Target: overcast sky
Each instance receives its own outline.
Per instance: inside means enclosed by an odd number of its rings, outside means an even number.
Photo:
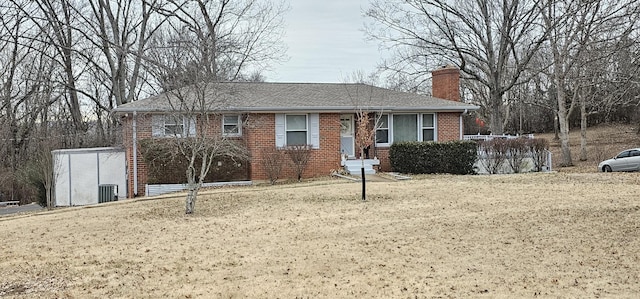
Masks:
[[[273,70],[266,73],[267,81],[272,82],[341,82],[355,71],[362,70],[367,74],[373,71],[381,59],[376,41],[365,41],[365,35],[363,31],[365,18],[361,12],[368,7],[368,0],[290,0],[291,10],[285,15],[286,30],[284,41],[288,47],[287,54],[289,60],[282,63],[273,65]]]

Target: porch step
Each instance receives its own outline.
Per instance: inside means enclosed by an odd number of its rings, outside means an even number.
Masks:
[[[361,176],[362,160],[347,160],[341,162],[344,167],[345,171],[354,176]],[[364,159],[364,166],[365,174],[374,174],[376,173],[372,166],[379,165],[379,160],[375,159]]]

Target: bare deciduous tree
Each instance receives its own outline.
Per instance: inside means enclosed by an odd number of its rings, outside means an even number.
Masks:
[[[225,107],[225,98],[232,95],[232,91],[227,87],[223,87],[217,83],[195,82],[193,84],[165,93],[164,98],[171,109],[161,117],[176,125],[168,129],[164,126],[155,129],[168,130],[172,139],[171,146],[165,149],[172,151],[172,155],[180,155],[187,160],[186,175],[188,192],[185,202],[186,214],[194,213],[197,196],[212,165],[213,161],[217,158],[226,157],[240,161],[247,161],[248,153],[244,145],[225,136],[220,125],[221,110]]]
[[[162,35],[155,41],[153,54],[157,63],[172,65],[177,62],[171,59],[157,60],[157,54],[167,50],[180,49],[181,60],[191,61],[191,64],[181,63],[182,67],[189,68],[217,81],[229,81],[248,80],[255,76],[255,72],[268,67],[269,63],[279,60],[283,57],[284,49],[281,42],[283,24],[282,17],[289,7],[279,0],[244,0],[238,1],[224,0],[204,1],[206,0],[186,1],[171,0],[156,8],[159,13],[167,18]],[[177,78],[175,73],[167,72],[160,74],[166,78]],[[184,71],[175,68],[169,68],[177,72]]]
[[[506,110],[505,94],[522,80],[523,73],[527,69],[532,58],[546,39],[548,29],[538,23],[542,5],[547,0],[527,1],[516,0],[504,1],[450,1],[446,0],[424,1],[413,0],[403,1],[387,1],[375,0],[366,14],[382,27],[368,28],[368,35],[397,50],[395,60],[385,63],[383,67],[394,72],[404,72],[420,84],[428,80],[429,70],[444,62],[456,64],[462,71],[463,79],[478,81],[485,90],[486,96],[478,101],[489,115],[491,131],[495,134],[503,134]]]
[[[226,98],[234,94],[231,85],[217,83],[223,81],[234,81],[255,75],[251,67],[261,67],[278,58],[282,54],[279,40],[281,36],[282,14],[287,8],[279,2],[253,0],[239,1],[222,0],[208,1],[201,0],[185,2],[172,0],[154,8],[167,19],[162,34],[157,34],[150,43],[152,49],[145,59],[147,68],[154,76],[159,88],[164,91],[171,108],[169,113],[178,119],[173,123],[183,123],[186,127],[175,139],[175,149],[188,160],[186,175],[189,192],[186,199],[186,214],[193,213],[198,191],[216,156],[225,156],[246,161],[248,155],[245,147],[237,142],[226,137],[221,132],[207,132],[217,127],[214,122],[225,109]],[[191,131],[191,123],[198,127]]]
[[[562,153],[560,166],[573,166],[570,148],[569,135],[570,126],[569,121],[571,113],[579,102],[582,69],[591,62],[612,53],[601,53],[585,60],[585,54],[589,48],[602,48],[593,45],[596,45],[617,39],[628,32],[637,28],[638,14],[638,6],[635,1],[605,1],[556,0],[548,2],[544,7],[543,14],[544,25],[549,33],[548,48],[551,55],[551,78],[556,91],[557,105],[557,113],[559,124],[559,135]],[[586,111],[582,115],[586,117]],[[583,141],[587,140],[585,135]],[[581,108],[586,110],[586,106]]]

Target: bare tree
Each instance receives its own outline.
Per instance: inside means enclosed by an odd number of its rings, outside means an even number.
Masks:
[[[154,8],[167,19],[163,34],[158,36],[158,42],[154,43],[153,61],[160,62],[157,58],[158,53],[166,50],[181,49],[181,60],[192,61],[191,65],[182,63],[183,67],[196,70],[206,77],[213,78],[217,81],[230,81],[245,80],[255,75],[255,71],[267,68],[270,63],[283,58],[284,49],[281,42],[283,24],[282,17],[289,7],[279,0],[243,0],[239,1],[223,0],[205,1],[207,0],[183,1],[170,0],[163,5]],[[176,77],[174,72],[163,73],[164,78]],[[161,63],[171,65],[177,62],[166,59]]]
[[[477,80],[485,90],[485,97],[476,99],[489,116],[491,131],[496,134],[503,134],[507,104],[504,95],[522,80],[523,73],[527,69],[532,58],[546,40],[549,29],[539,25],[540,9],[547,0],[525,1],[516,0],[502,1],[473,1],[469,0],[455,1],[442,0],[428,1],[411,0],[403,1],[398,0],[392,1],[375,0],[365,14],[383,27],[369,27],[368,33],[371,37],[396,50],[396,59],[384,64],[383,68],[396,72],[405,72],[420,84],[428,80],[429,70],[445,62],[454,64],[460,68],[464,79]]]
[[[20,168],[28,162],[32,148],[38,148],[38,139],[44,135],[37,134],[39,128],[46,130],[47,122],[45,116],[56,98],[53,84],[50,79],[54,71],[52,59],[45,54],[51,48],[45,44],[34,42],[32,35],[42,34],[29,23],[30,17],[20,8],[9,6],[0,6],[0,62],[3,66],[0,72],[0,167],[8,178],[0,188],[5,190],[14,199],[21,191],[25,189],[17,179]]]
[[[77,62],[75,55],[79,49],[78,36],[75,31],[77,27],[78,16],[73,8],[74,3],[69,0],[56,1],[44,0],[34,1],[28,4],[22,3],[12,0],[15,5],[24,11],[25,14],[29,15],[33,24],[39,28],[41,34],[33,37],[40,42],[51,45],[54,51],[51,55],[59,65],[61,72],[58,79],[60,80],[66,92],[65,98],[71,120],[71,133],[75,135],[74,145],[79,145],[81,141],[78,135],[83,133],[86,129],[82,114],[80,107],[81,106],[79,94],[78,80],[79,74]]]
[[[166,117],[172,117],[174,124],[182,124],[182,129],[178,130],[173,139],[175,150],[187,160],[186,174],[188,189],[186,200],[186,214],[193,213],[198,192],[215,158],[222,156],[245,161],[248,155],[245,147],[235,140],[227,138],[220,127],[222,111],[226,111],[227,99],[234,95],[233,85],[218,82],[242,80],[247,77],[256,77],[253,67],[262,67],[280,57],[282,49],[279,42],[281,31],[281,17],[286,8],[283,4],[269,1],[250,0],[234,2],[228,0],[198,1],[166,1],[166,5],[153,7],[167,19],[163,29],[150,41],[151,51],[145,58],[147,70],[154,76],[160,90],[165,90],[164,94],[170,108]]]
[[[88,59],[98,70],[106,75],[108,84],[109,96],[114,99],[114,104],[118,106],[136,100],[139,95],[141,70],[144,52],[150,39],[156,31],[160,29],[165,19],[154,18],[154,11],[160,7],[159,1],[124,1],[93,0],[88,1],[87,10],[82,7],[74,8],[82,13],[86,11],[86,14],[80,14],[87,26],[85,26],[91,34],[87,39],[95,48],[100,50],[103,59]]]
[[[362,190],[362,200],[366,201],[366,186],[365,161],[365,151],[367,151],[375,144],[376,131],[379,127],[383,111],[375,112],[371,111],[366,107],[370,107],[374,94],[374,86],[378,80],[377,76],[374,74],[365,75],[362,71],[356,71],[342,81],[360,83],[353,89],[345,89],[351,101],[356,108],[355,113],[356,128],[355,129],[355,145],[358,149],[361,162]]]
[[[562,153],[560,166],[573,166],[569,141],[569,133],[570,127],[569,120],[571,113],[579,102],[579,69],[585,65],[583,58],[585,53],[590,46],[616,38],[625,32],[636,29],[638,16],[638,4],[634,1],[595,1],[560,0],[547,3],[543,11],[544,25],[549,32],[548,47],[552,59],[551,74],[556,92],[560,139]],[[586,123],[582,126],[586,128]]]
[[[577,92],[580,109],[580,151],[579,160],[584,161],[588,160],[587,143],[587,127],[592,116],[600,117],[605,123],[611,121],[610,117],[614,112],[629,116],[636,111],[639,101],[637,90],[637,74],[640,68],[637,55],[633,54],[633,48],[637,43],[628,37],[633,31],[633,24],[629,23],[629,27],[622,29],[622,35],[613,34],[613,38],[608,37],[613,32],[619,32],[621,28],[608,28],[600,33],[607,37],[597,37],[596,42],[590,43],[581,58],[581,67],[578,71],[580,79]],[[631,116],[627,119],[631,122]]]
[[[248,160],[248,152],[243,144],[235,140],[228,138],[223,134],[221,124],[221,111],[225,106],[226,98],[232,95],[233,91],[229,87],[214,83],[208,83],[200,81],[164,94],[165,99],[170,108],[168,112],[158,117],[164,118],[164,122],[176,124],[170,127],[162,126],[154,128],[154,130],[162,130],[170,136],[170,142],[164,150],[169,151],[171,155],[183,157],[187,161],[186,176],[188,193],[185,202],[186,214],[194,213],[197,196],[215,159],[225,157],[240,161]],[[157,122],[154,126],[158,126]]]

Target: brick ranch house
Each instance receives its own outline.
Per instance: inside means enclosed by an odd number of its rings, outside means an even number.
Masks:
[[[250,160],[246,166],[246,180],[260,181],[268,178],[262,163],[262,154],[265,148],[277,148],[298,144],[311,144],[311,156],[303,177],[327,176],[333,170],[341,167],[341,161],[346,154],[351,160],[359,157],[355,144],[356,113],[358,109],[381,115],[376,135],[376,141],[369,153],[379,160],[379,170],[390,171],[389,148],[392,143],[402,141],[444,141],[461,140],[463,136],[462,114],[480,108],[460,102],[459,70],[451,65],[432,71],[432,97],[418,94],[394,91],[363,84],[303,83],[219,83],[212,86],[233,90],[224,97],[224,104],[218,106],[213,113],[217,119],[213,128],[208,129],[206,134],[220,134],[244,142],[250,154]],[[146,184],[148,180],[148,170],[138,148],[141,141],[151,138],[163,138],[166,132],[175,132],[176,127],[183,130],[193,126],[187,118],[179,125],[166,115],[177,113],[167,105],[168,96],[163,94],[123,105],[114,110],[123,120],[123,143],[127,154],[128,197],[144,195]],[[293,168],[285,166],[280,177],[295,178]]]

